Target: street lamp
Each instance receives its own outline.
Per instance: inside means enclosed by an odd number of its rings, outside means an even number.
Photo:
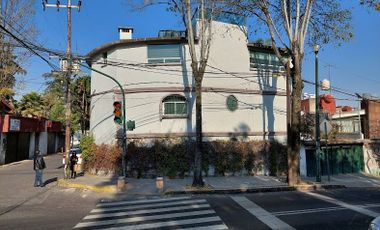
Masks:
[[[318,68],[318,53],[320,46],[316,44],[313,47],[313,48],[315,55],[315,126],[316,134],[315,132],[316,146],[316,153],[315,151],[316,159],[316,182],[321,182],[321,169],[320,158],[321,154],[320,149],[320,135],[319,106],[319,89]]]

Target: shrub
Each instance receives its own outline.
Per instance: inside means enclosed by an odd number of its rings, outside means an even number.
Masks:
[[[89,169],[94,167],[95,161],[95,154],[97,147],[95,143],[94,142],[94,137],[91,135],[86,135],[82,136],[79,146],[81,153],[81,154],[83,161],[83,166],[85,170],[89,170]]]
[[[97,149],[95,154],[96,156],[94,167],[97,171],[104,171],[106,174],[111,173],[116,173],[120,169],[121,159],[122,150],[118,147],[113,145],[114,146],[105,145],[107,144],[101,144]]]

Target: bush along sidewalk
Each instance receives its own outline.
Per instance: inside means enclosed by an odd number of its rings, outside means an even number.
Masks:
[[[203,147],[202,168],[205,176],[219,176],[252,175],[259,174],[275,176],[286,175],[286,147],[277,141],[251,141],[247,142],[237,141],[212,141],[210,142],[205,142]],[[138,178],[154,178],[157,176],[166,176],[170,178],[181,178],[192,175],[192,166],[195,149],[194,150],[195,142],[185,138],[181,139],[177,138],[165,138],[148,142],[140,140],[130,140],[128,144],[127,165],[128,176]],[[122,149],[115,145],[107,145],[103,144],[99,146],[94,144],[94,138],[91,136],[86,136],[82,138],[80,146],[84,163],[85,170],[93,174],[113,174],[118,175],[120,171]]]

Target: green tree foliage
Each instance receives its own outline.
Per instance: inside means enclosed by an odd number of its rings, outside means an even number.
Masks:
[[[31,117],[44,117],[46,114],[46,109],[44,101],[42,96],[36,92],[31,92],[29,93],[24,95],[18,104],[18,109],[20,112],[22,116]]]
[[[85,131],[89,129],[90,109],[90,84],[91,84],[89,76],[84,76],[76,79],[71,86],[72,88],[71,93],[72,91],[72,106],[74,122],[75,126],[74,130],[81,130],[83,134]]]
[[[89,110],[90,102],[90,84],[91,84],[89,76],[83,76],[74,79],[71,85],[72,103],[72,131],[76,131],[81,130],[83,134],[85,131],[89,129],[90,109]],[[48,118],[52,120],[57,121],[64,123],[65,119],[65,101],[66,77],[65,73],[61,72],[51,72],[43,75],[46,80],[47,88],[46,88],[43,96],[46,103],[47,108],[49,108]]]
[[[18,47],[16,41],[5,33],[1,31],[0,36],[0,98],[6,99],[12,102],[12,97],[14,93],[14,89],[16,86],[16,75],[20,76],[26,74],[26,70],[21,66],[27,61],[31,54],[25,49]],[[35,24],[33,21],[33,17],[35,13],[34,0],[0,0],[0,22],[2,26],[11,31],[20,35],[30,41],[34,40],[37,33]],[[17,84],[17,86],[21,86],[23,84]]]

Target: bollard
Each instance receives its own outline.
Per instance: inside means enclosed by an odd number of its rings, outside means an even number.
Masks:
[[[126,186],[125,179],[123,176],[119,176],[121,177],[118,177],[117,184],[117,189],[118,191],[122,191],[125,190]]]
[[[164,184],[163,177],[157,177],[156,180],[156,188],[160,191],[162,191],[164,187]]]

